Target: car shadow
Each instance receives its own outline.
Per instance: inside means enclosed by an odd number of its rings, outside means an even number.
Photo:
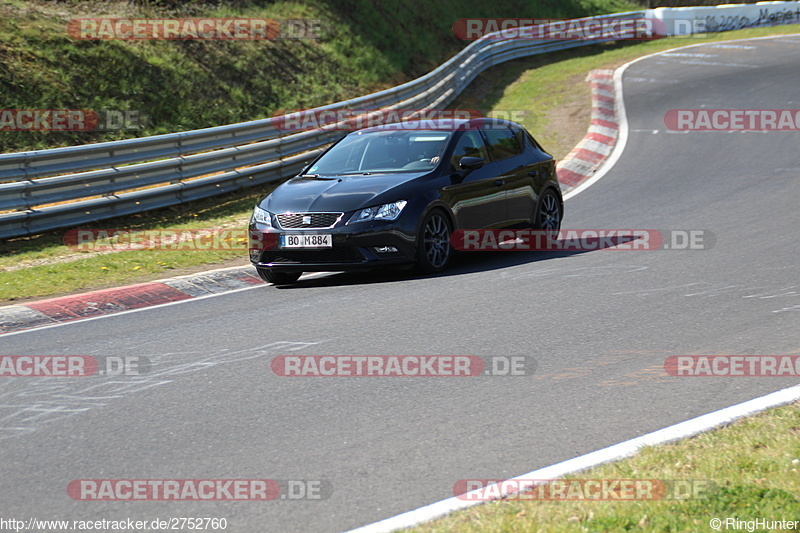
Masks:
[[[294,284],[276,286],[277,289],[301,289],[381,283],[401,282],[426,278],[449,277],[501,269],[505,268],[605,250],[623,244],[631,243],[640,237],[634,236],[622,236],[615,239],[611,246],[598,239],[582,239],[566,242],[562,240],[555,241],[554,250],[540,251],[481,251],[456,253],[447,269],[443,273],[427,275],[408,269],[404,270],[385,268],[355,272],[333,272],[329,275],[307,279],[301,279]]]

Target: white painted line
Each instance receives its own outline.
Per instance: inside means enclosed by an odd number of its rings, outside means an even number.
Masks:
[[[247,268],[252,265],[241,265],[239,266],[227,267],[215,269],[199,272],[167,278],[163,278],[155,280],[142,282],[140,283],[162,283],[177,279],[184,279],[193,277],[206,275],[214,273],[243,269],[241,268]],[[257,275],[253,270],[252,276],[256,277]],[[122,287],[113,287],[117,289]]]
[[[522,475],[511,479],[552,479],[635,454],[643,446],[660,444],[692,436],[739,418],[800,399],[800,385],[789,388],[711,413],[572,459]],[[453,497],[387,519],[352,530],[347,533],[383,533],[411,527],[484,502],[464,500]],[[612,154],[604,163],[595,175],[564,196],[564,201],[575,196],[602,178],[608,170],[612,168],[623,152],[629,133],[622,89],[622,76],[627,67],[637,62],[664,53],[659,52],[636,59],[618,68],[614,73],[614,79],[620,128],[618,141]],[[737,39],[715,43],[720,44],[751,40],[771,39],[775,36],[745,39]],[[710,43],[699,43],[672,50],[708,45]]]
[[[736,45],[730,45],[719,44],[715,45],[709,45],[710,48],[734,49],[738,49],[747,50],[755,49],[758,47],[740,45],[742,46]]]
[[[260,288],[269,287],[266,283],[241,288],[228,290],[222,292],[209,294],[161,304],[111,313],[92,317],[82,318],[38,326],[34,326],[30,328],[2,333],[0,333],[0,338],[58,327],[118,316],[138,312],[175,305],[183,304],[194,301]],[[172,278],[167,278],[142,283],[163,283],[170,280],[189,277],[216,272],[238,269],[243,267],[228,267]],[[299,279],[307,280],[325,277],[335,272],[313,272],[304,274]],[[21,307],[25,307],[25,304],[17,304]]]
[[[696,435],[737,419],[800,399],[800,384],[773,393],[682,422],[657,431],[550,466],[521,475],[511,479],[519,481],[554,479],[636,454],[642,447],[662,444]],[[353,530],[347,533],[383,533],[411,527],[484,502],[480,500],[470,500],[453,497]],[[516,483],[517,487],[522,487],[525,483]],[[481,489],[467,494],[480,493]]]
[[[705,58],[718,57],[718,54],[711,54],[695,53],[697,54],[689,53],[684,53],[666,52],[661,54],[661,56],[672,57],[690,57]]]
[[[772,39],[788,37],[798,37],[800,34],[788,34],[784,35],[776,35],[743,39],[735,39],[713,43],[698,43],[651,54],[633,60],[623,65],[614,71],[614,79],[616,98],[617,119],[619,124],[619,135],[613,153],[601,164],[596,173],[563,196],[565,201],[579,194],[601,179],[616,163],[621,156],[627,141],[629,132],[622,86],[622,75],[629,66],[637,62],[656,56],[663,55],[670,52],[703,46],[727,44],[746,41]]]
[[[731,63],[713,62],[695,61],[683,60],[678,62],[687,65],[717,66],[723,67],[744,68],[760,68],[760,65],[741,64]]]
[[[18,330],[0,334],[0,338],[33,332],[37,332],[46,329],[72,325],[74,324],[114,317],[175,305],[184,304],[191,302],[255,289],[268,287],[268,284],[255,284],[253,286],[230,290],[218,293],[213,293],[196,297],[192,297],[182,300],[174,301],[156,305],[106,314],[97,316],[65,321],[47,325],[33,327],[28,329]]]

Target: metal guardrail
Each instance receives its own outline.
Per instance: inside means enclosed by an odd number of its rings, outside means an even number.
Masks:
[[[331,143],[343,136],[345,132],[322,128],[291,134],[276,127],[280,119],[298,115],[291,115],[178,133],[71,147],[4,154],[0,155],[0,239],[23,236],[182,203],[284,178],[295,174]],[[601,42],[597,40],[551,41],[501,38],[501,31],[471,43],[450,59],[426,75],[390,89],[306,111],[311,114],[326,111],[377,109],[415,110],[442,109],[467,87],[480,73],[492,66],[509,60]],[[590,17],[585,19],[644,19],[645,10]]]

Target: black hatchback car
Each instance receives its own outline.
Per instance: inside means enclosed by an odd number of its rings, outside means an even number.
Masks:
[[[450,241],[452,230],[530,227],[545,230],[559,230],[563,213],[563,202],[553,159],[521,125],[501,119],[481,118],[465,120],[439,120],[388,124],[355,131],[338,141],[295,177],[283,183],[257,205],[250,221],[250,231],[258,245],[251,245],[250,258],[263,280],[277,284],[293,284],[304,271],[344,271],[387,266],[417,266],[422,272],[433,273],[444,270],[453,253]]]

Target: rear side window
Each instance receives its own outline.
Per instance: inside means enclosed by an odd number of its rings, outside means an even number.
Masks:
[[[538,161],[543,161],[552,158],[532,136],[526,131],[520,128],[512,127],[514,134],[523,147],[523,149],[527,151]]]
[[[487,128],[483,130],[487,138],[493,156],[495,160],[511,157],[522,153],[522,145],[509,127],[494,127],[492,128]]]
[[[515,135],[522,146],[528,146],[533,148],[539,151],[544,151],[542,147],[538,143],[529,133],[520,128],[516,128],[512,127]]]
[[[524,131],[518,128],[512,128],[513,133],[522,147],[526,146],[526,144],[531,147],[537,148],[537,145],[531,136],[526,134]]]

